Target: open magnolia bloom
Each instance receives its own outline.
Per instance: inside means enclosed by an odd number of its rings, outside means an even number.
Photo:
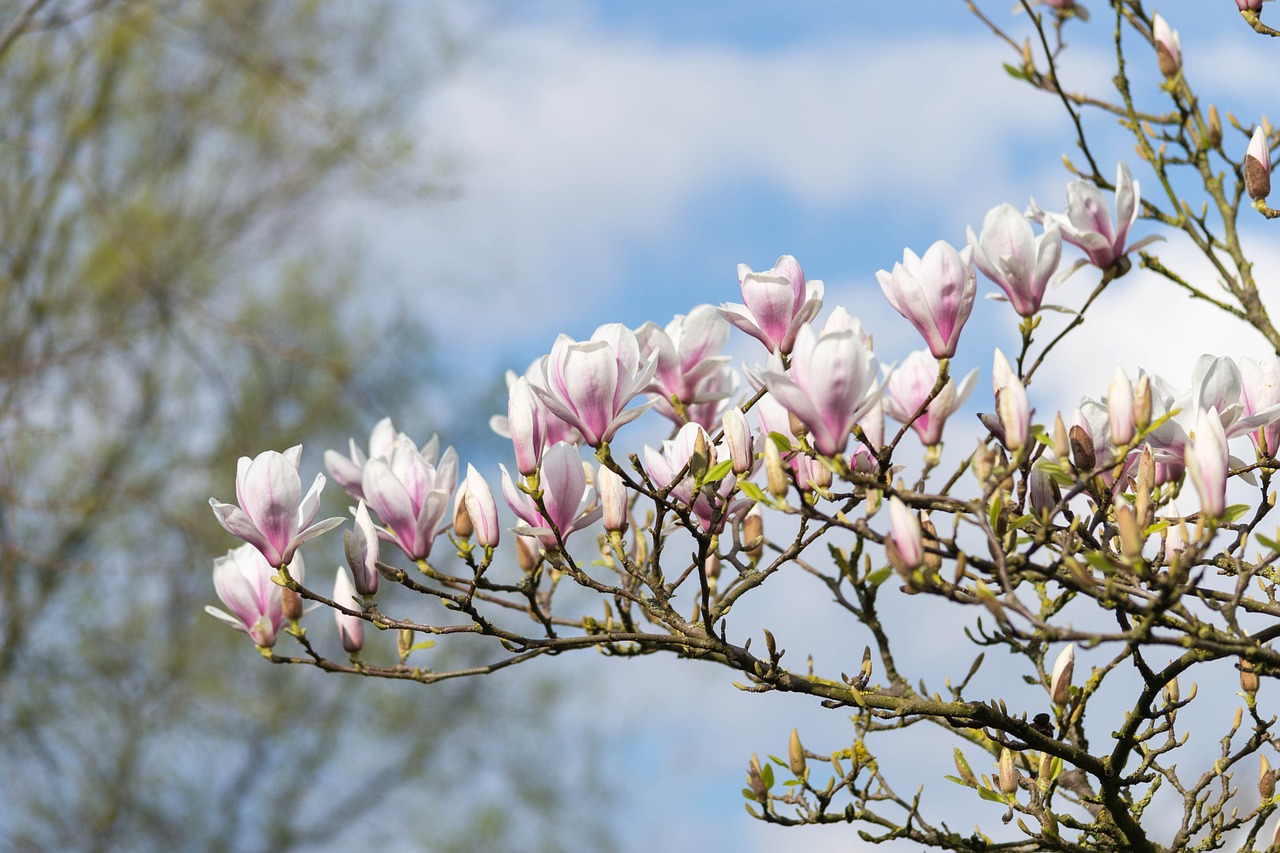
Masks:
[[[1054,226],[1060,229],[1063,239],[1081,248],[1088,257],[1088,262],[1100,269],[1119,268],[1119,262],[1127,255],[1164,238],[1159,235],[1151,235],[1127,245],[1128,232],[1138,217],[1141,206],[1140,185],[1132,177],[1127,165],[1121,161],[1117,167],[1115,190],[1116,214],[1114,224],[1103,195],[1091,181],[1075,180],[1067,186],[1067,210],[1063,213],[1048,213],[1040,210],[1033,198],[1029,215],[1047,227]]]
[[[245,544],[214,560],[213,579],[217,595],[229,612],[210,606],[205,607],[206,612],[233,628],[249,635],[257,646],[268,648],[273,647],[286,620],[283,603],[284,588],[273,582],[276,571],[253,545]],[[289,566],[290,576],[299,583],[305,582],[305,565],[301,555],[295,555]]]
[[[723,303],[718,310],[730,323],[763,343],[771,352],[785,355],[790,353],[800,328],[814,319],[822,308],[824,289],[822,281],[806,281],[799,263],[790,254],[778,258],[774,268],[756,273],[743,263],[738,266],[739,280],[744,303]]]

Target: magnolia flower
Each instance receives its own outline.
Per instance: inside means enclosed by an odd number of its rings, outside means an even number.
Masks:
[[[894,308],[918,329],[935,358],[951,357],[955,352],[960,333],[971,312],[976,293],[976,278],[972,262],[973,247],[966,247],[959,251],[944,241],[938,241],[931,246],[922,257],[918,257],[909,249],[904,250],[904,261],[895,264],[892,272],[881,270],[876,274],[885,296]]]
[[[877,360],[862,338],[838,312],[819,335],[815,335],[811,327],[804,326],[797,335],[789,369],[784,368],[780,355],[773,356],[762,377],[771,394],[808,428],[815,448],[824,455],[833,456],[842,453],[858,417],[869,410],[880,394],[876,384]]]
[[[1047,287],[1060,262],[1062,245],[1061,230],[1051,222],[1040,237],[1035,237],[1029,219],[1011,205],[1003,204],[990,210],[984,219],[981,237],[975,237],[971,228],[967,231],[975,265],[1004,292],[1017,313],[1029,318],[1039,311]]]
[[[1253,200],[1263,200],[1269,195],[1271,186],[1271,166],[1269,140],[1264,127],[1258,126],[1254,131],[1247,149],[1243,165],[1243,172],[1246,190]]]
[[[464,498],[464,506],[473,526],[478,544],[484,547],[494,547],[498,544],[500,535],[496,503],[488,484],[475,468],[469,464],[465,481],[466,491]]]
[[[363,643],[364,619],[335,609],[334,613],[335,621],[342,645],[346,652],[353,654],[361,650]],[[361,608],[354,585],[345,568],[338,567],[333,592],[333,601],[346,609],[357,610]]]
[[[576,446],[561,441],[546,450],[544,454],[539,478],[545,517],[532,497],[517,489],[504,465],[502,469],[502,490],[508,505],[525,524],[517,527],[514,531],[523,536],[536,536],[547,551],[558,550],[571,533],[593,523],[601,517],[602,511],[600,507],[584,512],[592,496]]]
[[[236,487],[238,507],[210,498],[210,504],[224,529],[257,548],[275,568],[290,562],[299,545],[342,524],[342,518],[331,518],[311,524],[319,508],[319,497],[326,481],[323,475],[317,475],[309,491],[303,497],[299,469],[302,448],[299,444],[284,452],[266,451],[251,459],[242,456],[237,463]]]
[[[1225,493],[1229,461],[1227,437],[1216,409],[1200,410],[1197,417],[1196,426],[1189,439],[1184,452],[1185,466],[1200,498],[1202,513],[1212,517],[1221,517],[1225,510]]]
[[[719,308],[720,313],[732,324],[760,341],[773,353],[789,354],[799,329],[813,319],[822,307],[823,285],[821,281],[806,282],[801,266],[792,255],[784,255],[777,260],[774,268],[761,272],[755,272],[743,263],[737,267],[744,304],[724,303]]]
[[[742,475],[752,471],[755,465],[755,442],[744,412],[740,407],[735,406],[726,410],[722,418],[724,442],[729,452],[735,474]]]
[[[595,447],[612,439],[618,429],[641,415],[651,404],[626,409],[626,405],[649,385],[656,370],[657,356],[651,356],[643,366],[635,334],[620,324],[607,324],[598,328],[589,341],[578,342],[561,333],[544,363],[541,383],[533,383],[533,390],[550,410],[579,431],[588,445]]]
[[[622,477],[603,463],[599,468],[596,479],[603,516],[603,524],[606,531],[613,532],[624,532],[627,526],[628,504],[628,494],[626,485]]]
[[[726,369],[730,358],[719,354],[728,340],[729,324],[715,307],[703,304],[696,307],[686,315],[678,315],[664,329],[651,322],[643,325],[635,331],[642,360],[656,355],[656,371],[649,390],[655,395],[654,406],[661,413],[678,424],[686,422],[677,413],[671,401],[676,398],[686,410],[692,405],[723,400],[732,390],[719,374]]]
[[[1138,182],[1133,180],[1126,164],[1119,163],[1115,188],[1116,221],[1114,229],[1103,195],[1094,184],[1085,180],[1072,181],[1067,188],[1067,209],[1065,213],[1044,213],[1032,202],[1032,217],[1041,219],[1047,227],[1053,225],[1059,226],[1064,239],[1085,251],[1091,263],[1101,269],[1110,268],[1129,252],[1135,251],[1161,238],[1157,235],[1149,236],[1126,247],[1128,232],[1140,212],[1140,187]]]
[[[946,419],[964,403],[975,385],[978,373],[977,368],[970,372],[957,388],[953,379],[949,378],[939,393],[929,404],[919,418],[911,420],[932,391],[939,377],[939,363],[927,352],[922,350],[911,353],[901,366],[891,371],[886,379],[882,401],[886,414],[903,424],[910,423],[924,445],[933,446],[940,443]]]
[[[365,469],[363,487],[368,504],[391,531],[378,531],[382,537],[396,543],[411,560],[423,559],[429,556],[435,537],[449,522],[450,501],[457,481],[457,455],[451,447],[436,462],[433,454],[423,454],[406,436],[400,436],[388,460],[370,459]]]
[[[206,612],[233,628],[248,634],[259,647],[272,648],[285,621],[282,600],[284,588],[272,581],[275,571],[259,551],[250,544],[244,544],[214,560],[213,579],[218,598],[231,612],[210,606],[204,608]],[[296,554],[289,566],[290,577],[299,582],[305,580],[305,567],[301,554]]]
[[[353,530],[344,533],[344,544],[347,561],[353,572],[355,588],[363,595],[373,595],[377,592],[379,576],[376,566],[379,558],[379,537],[365,502],[360,500],[355,513]]]
[[[1158,63],[1162,74],[1167,78],[1171,78],[1177,75],[1181,67],[1182,58],[1179,34],[1176,30],[1171,29],[1167,22],[1159,13],[1154,13],[1152,20],[1152,34],[1157,53]]]
[[[335,450],[326,450],[324,457],[325,466],[339,486],[357,500],[363,500],[362,481],[364,468],[369,458],[386,458],[393,448],[398,436],[390,418],[384,418],[376,423],[370,434],[368,455],[356,444],[354,438],[349,438],[349,455],[345,457]]]
[[[1069,692],[1074,669],[1075,650],[1074,643],[1070,643],[1059,655],[1054,666],[1050,682],[1050,696],[1053,703],[1060,707],[1065,706],[1070,696]]]
[[[911,510],[896,496],[891,496],[889,502],[889,516],[891,528],[890,537],[886,544],[892,544],[905,567],[909,569],[917,568],[923,564],[925,554],[922,539],[922,531],[918,516]]]
[[[711,530],[719,512],[719,520],[714,526],[717,531],[727,517],[746,503],[739,502],[721,511],[724,502],[736,483],[736,475],[728,474],[713,486],[716,501],[712,501],[705,488],[694,494],[695,476],[689,472],[690,462],[699,444],[706,447],[708,468],[717,462],[717,450],[704,429],[696,424],[685,424],[673,439],[664,441],[660,450],[646,445],[643,451],[646,471],[656,487],[663,489],[670,487],[669,498],[691,508],[705,530]],[[675,478],[683,470],[686,474],[676,483]]]
[[[998,418],[1003,431],[1003,443],[1008,450],[1016,451],[1026,444],[1030,436],[1030,408],[1025,388],[1001,351],[997,348],[994,353],[993,380]]]
[[[1245,415],[1249,417],[1280,407],[1280,357],[1273,356],[1260,362],[1247,358],[1240,359],[1241,395]],[[1280,454],[1280,423],[1273,421],[1249,434],[1259,455],[1274,457]]]
[[[537,471],[547,442],[546,408],[533,391],[527,378],[519,377],[509,386],[508,418],[505,424],[506,434],[512,441],[516,459],[516,467],[522,476],[531,476]]]
[[[1132,440],[1135,434],[1134,399],[1133,387],[1122,367],[1117,367],[1110,385],[1107,400],[1107,408],[1110,442],[1117,447],[1125,445]]]

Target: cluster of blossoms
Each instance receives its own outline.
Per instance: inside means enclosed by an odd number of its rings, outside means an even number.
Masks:
[[[1026,215],[1006,203],[990,211],[962,250],[941,241],[876,274],[887,301],[918,330],[927,348],[883,369],[859,320],[839,306],[816,328],[824,297],[823,282],[806,280],[800,264],[788,255],[764,272],[738,267],[741,303],[698,306],[664,326],[604,324],[583,342],[563,335],[521,375],[508,374],[508,412],[490,423],[512,442],[515,475],[500,465],[501,494],[516,519],[517,554],[526,570],[543,559],[559,565],[570,536],[601,521],[608,534],[627,530],[637,498],[643,494],[706,534],[740,524],[767,495],[751,481],[761,469],[775,502],[793,487],[816,501],[837,478],[892,476],[884,427],[885,414],[914,431],[935,464],[947,419],[965,403],[978,382],[976,368],[957,383],[948,368],[976,299],[978,270],[991,280],[1021,318],[1035,318],[1060,267],[1064,240],[1083,250],[1082,260],[1113,277],[1128,271],[1127,254],[1148,241],[1127,241],[1140,205],[1139,187],[1122,164],[1117,171],[1114,221],[1098,189],[1083,180],[1068,185],[1065,213],[1045,213],[1033,202]],[[1141,376],[1137,393],[1121,371],[1104,402],[1086,400],[1052,433],[1033,425],[1027,389],[1008,359],[997,349],[992,367],[995,414],[980,416],[1003,453],[1036,462],[1029,472],[1030,504],[1041,515],[1063,509],[1057,488],[1077,472],[1132,483],[1142,458],[1150,458],[1156,486],[1192,478],[1206,514],[1224,513],[1229,437],[1250,433],[1263,454],[1277,446],[1280,362],[1268,365],[1207,358],[1198,366],[1191,391],[1176,394],[1158,378]],[[472,464],[459,482],[459,456],[434,437],[421,447],[385,419],[373,427],[366,450],[351,439],[347,454],[327,451],[324,465],[353,501],[353,527],[344,535],[348,567],[338,569],[332,600],[344,649],[356,654],[363,643],[361,615],[378,591],[381,543],[388,543],[425,571],[440,535],[448,532],[461,554],[478,545],[488,566],[502,529],[492,488]],[[302,616],[289,594],[304,580],[298,546],[343,523],[338,517],[315,522],[324,476],[303,497],[299,469],[301,447],[239,460],[236,506],[210,500],[221,525],[247,543],[215,562],[215,587],[230,613],[215,613],[270,648],[283,626]],[[637,454],[634,470],[622,467],[609,450],[620,429],[651,409],[673,422],[672,437]],[[891,528],[882,538],[908,569],[924,563],[921,521],[896,497],[889,502]],[[748,394],[723,351],[735,326],[766,347],[766,362],[747,372]],[[582,461],[582,448],[594,449],[597,464]]]

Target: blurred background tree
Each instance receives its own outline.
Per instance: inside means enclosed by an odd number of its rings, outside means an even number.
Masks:
[[[609,847],[589,766],[568,768],[553,736],[529,738],[529,719],[550,713],[559,691],[545,682],[473,679],[424,691],[351,689],[345,681],[244,662],[247,641],[200,612],[213,599],[210,558],[229,546],[204,503],[210,494],[229,495],[236,456],[305,441],[309,457],[367,432],[375,418],[430,390],[429,345],[409,313],[383,303],[378,314],[356,307],[362,260],[354,240],[335,242],[322,211],[351,199],[420,203],[436,190],[406,165],[412,97],[459,47],[444,20],[394,21],[406,11],[392,3],[333,4],[258,0],[30,0],[0,4],[0,764],[0,847],[18,850],[312,850],[408,838],[422,849]],[[519,708],[521,730],[502,738],[503,716]],[[328,578],[339,557],[312,562],[313,577]],[[483,705],[486,736],[446,737],[476,725]],[[328,514],[344,514],[344,501],[330,488]],[[541,775],[554,760],[556,783]]]

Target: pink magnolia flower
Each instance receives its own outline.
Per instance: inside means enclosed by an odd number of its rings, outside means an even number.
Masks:
[[[1046,289],[1060,262],[1063,236],[1057,226],[1050,223],[1040,237],[1035,237],[1029,219],[1011,205],[1003,204],[989,211],[984,219],[981,236],[976,238],[970,227],[968,234],[975,264],[988,278],[999,286],[1020,316],[1029,317],[1039,312]]]
[[[363,645],[364,619],[334,609],[335,622],[343,648],[346,652],[353,654],[361,650]],[[333,602],[352,610],[359,610],[362,606],[357,596],[357,592],[345,568],[338,566],[333,593]]]
[[[918,516],[911,510],[895,495],[889,498],[889,514],[891,529],[890,538],[908,568],[917,568],[923,564],[925,554],[922,539],[922,531]]]
[[[624,532],[627,526],[628,491],[623,478],[610,468],[603,464],[599,466],[596,480],[603,516],[603,524],[606,531],[613,532]]]
[[[377,592],[379,576],[376,566],[379,558],[379,538],[366,504],[362,499],[358,505],[355,513],[353,530],[344,533],[344,542],[346,558],[353,572],[355,588],[363,595],[373,595]]]
[[[272,581],[275,570],[257,549],[246,543],[214,560],[213,579],[218,598],[231,612],[210,606],[204,608],[206,612],[233,628],[249,635],[258,646],[268,648],[273,646],[285,621],[282,602],[283,588]],[[305,566],[301,554],[296,554],[289,566],[290,577],[301,583],[305,578]]]
[[[730,357],[719,355],[729,337],[729,324],[715,307],[703,304],[696,307],[686,315],[677,315],[664,329],[651,322],[643,325],[635,332],[642,360],[656,355],[656,369],[653,381],[648,390],[653,393],[655,409],[679,425],[685,422],[676,412],[671,402],[673,396],[687,409],[694,405],[723,400],[732,390],[720,375],[727,367]]]
[[[1003,432],[1003,443],[1008,450],[1016,451],[1025,445],[1030,437],[1030,408],[1025,388],[1002,352],[997,348],[994,353],[993,376],[993,385],[995,393],[997,413]]]
[[[760,341],[773,353],[789,354],[799,329],[814,318],[821,309],[824,291],[822,281],[806,281],[800,265],[790,254],[779,257],[773,269],[756,273],[743,263],[737,267],[744,304],[726,303],[718,307],[721,314],[732,324]]]
[[[592,502],[592,491],[588,485],[577,447],[562,441],[551,447],[544,453],[539,482],[546,514],[544,515],[533,498],[518,489],[504,466],[500,466],[503,477],[502,490],[507,503],[513,511],[525,524],[517,527],[514,531],[523,536],[536,536],[547,551],[557,551],[572,532],[589,526],[602,516],[602,508],[587,509]]]
[[[1046,227],[1053,225],[1059,227],[1064,239],[1084,250],[1092,264],[1102,270],[1114,266],[1120,258],[1161,238],[1154,234],[1126,247],[1129,229],[1136,220],[1140,211],[1140,185],[1134,181],[1126,164],[1120,163],[1117,169],[1115,192],[1116,218],[1114,227],[1106,204],[1099,189],[1091,182],[1084,180],[1072,181],[1067,188],[1067,209],[1065,213],[1043,213],[1032,203],[1032,218],[1041,218]]]
[[[1273,356],[1260,362],[1247,358],[1240,358],[1241,394],[1245,415],[1249,417],[1275,409],[1280,403],[1280,357]],[[1280,423],[1273,421],[1248,434],[1260,456],[1280,456]]]
[[[734,473],[738,475],[749,474],[755,467],[756,440],[752,434],[744,412],[740,407],[735,406],[726,410],[722,419],[724,442],[731,458]]]
[[[657,368],[657,356],[651,356],[647,363],[641,364],[639,347],[635,334],[620,324],[608,324],[598,328],[588,342],[577,342],[562,333],[556,341],[544,365],[541,383],[533,383],[533,390],[551,411],[581,432],[585,442],[593,448],[611,440],[620,427],[640,416],[651,404],[626,409],[626,405],[649,385]]]
[[[509,416],[492,416],[489,427],[497,434],[514,442],[517,459],[517,467],[522,475],[528,476],[537,469],[542,453],[547,447],[562,441],[580,445],[583,441],[581,433],[550,410],[532,389],[542,381],[548,356],[544,355],[534,361],[522,376],[507,370],[506,380],[509,391]]]
[[[284,452],[266,451],[251,459],[242,456],[237,463],[236,487],[238,507],[210,498],[210,503],[220,524],[229,532],[257,548],[274,567],[291,562],[299,545],[342,524],[342,518],[331,518],[312,524],[319,507],[319,497],[325,483],[324,476],[318,474],[307,494],[302,495],[299,468],[302,449],[299,444]]]
[[[500,535],[496,503],[488,484],[475,468],[469,463],[465,483],[466,490],[464,501],[466,511],[472,522],[478,544],[484,547],[494,547],[498,544]]]
[[[1261,11],[1263,0],[1236,0],[1237,6],[1239,11]]]
[[[1170,27],[1167,21],[1157,12],[1152,17],[1152,34],[1157,53],[1158,61],[1161,72],[1165,77],[1175,77],[1182,66],[1182,57],[1179,33]]]
[[[645,468],[654,484],[660,489],[668,487],[688,464],[700,437],[708,449],[710,467],[718,462],[718,447],[712,444],[710,438],[701,426],[693,423],[681,427],[674,438],[663,442],[661,450],[646,445],[643,452]],[[695,479],[691,474],[687,474],[671,487],[669,495],[673,500],[691,508],[705,530],[712,530],[717,515],[735,485],[737,476],[729,474],[715,485],[716,500],[712,501],[704,488],[694,494]],[[715,526],[718,531],[726,518],[740,508],[745,508],[747,502],[739,502],[725,508]]]
[[[953,379],[948,379],[940,393],[929,404],[923,414],[912,422],[911,419],[925,401],[937,382],[940,364],[927,352],[922,350],[911,353],[901,366],[891,371],[885,383],[882,401],[885,412],[899,422],[910,423],[924,445],[933,446],[940,443],[945,422],[965,402],[976,383],[978,372],[976,368],[965,377],[958,388]]]
[[[365,468],[363,488],[368,504],[390,531],[380,530],[379,535],[399,546],[411,560],[424,559],[429,555],[436,535],[449,523],[450,500],[456,485],[458,461],[456,453],[449,447],[437,462],[434,453],[421,453],[409,438],[401,436],[387,461],[371,458]]]
[[[894,265],[892,272],[880,270],[876,275],[886,297],[895,310],[915,326],[936,358],[950,357],[954,355],[961,331],[971,312],[976,294],[976,277],[972,263],[972,246],[959,251],[944,241],[937,241],[919,258],[909,249],[904,250],[904,260]]]
[[[1202,510],[1207,516],[1220,517],[1226,511],[1225,494],[1229,460],[1227,437],[1216,408],[1198,411],[1195,430],[1191,434],[1184,452],[1184,460],[1187,471],[1199,495]]]
[[[398,435],[390,418],[383,418],[375,425],[370,434],[368,455],[356,444],[354,438],[349,438],[349,455],[345,457],[336,450],[326,450],[324,457],[325,466],[339,486],[356,500],[363,500],[362,488],[363,470],[369,458],[387,458],[394,446]]]
[[[875,404],[880,392],[876,382],[878,370],[876,358],[857,329],[850,324],[847,312],[837,311],[820,334],[816,335],[810,326],[802,327],[796,337],[789,368],[784,368],[780,355],[774,354],[762,378],[770,393],[809,429],[814,448],[826,456],[842,454],[856,421]]]

